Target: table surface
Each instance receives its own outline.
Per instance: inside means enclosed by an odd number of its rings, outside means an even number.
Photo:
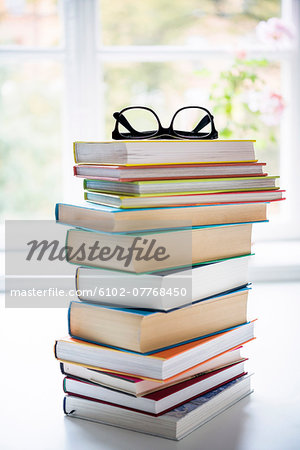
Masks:
[[[141,450],[180,450],[193,449],[202,450],[300,450],[300,370],[299,353],[300,283],[286,283],[257,284],[250,295],[249,302],[250,317],[258,317],[256,324],[256,341],[246,346],[243,353],[250,357],[249,369],[254,371],[253,382],[254,393],[178,442],[168,440],[113,427],[65,417],[62,410],[62,376],[53,354],[53,344],[55,339],[67,334],[67,309],[5,309],[2,300],[0,329],[1,337],[1,388],[0,448],[18,450],[90,450],[94,449]]]

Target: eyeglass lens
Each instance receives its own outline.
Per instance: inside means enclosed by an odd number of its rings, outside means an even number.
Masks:
[[[193,108],[191,107],[178,111],[174,119],[173,126],[173,130],[180,136],[185,136],[185,132],[197,134],[202,137],[208,135],[212,132],[212,125],[210,117],[205,110],[198,108]]]
[[[151,111],[141,108],[132,108],[134,109],[129,109],[122,112],[122,116],[127,120],[119,120],[119,131],[121,135],[126,135],[126,133],[132,133],[136,132],[146,134],[144,135],[150,136],[154,134],[158,131],[159,127],[158,121],[155,116]]]

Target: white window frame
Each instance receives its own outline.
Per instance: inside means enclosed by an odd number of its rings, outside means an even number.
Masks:
[[[192,60],[212,58],[233,58],[236,49],[227,48],[201,49],[182,46],[106,46],[98,44],[100,18],[98,0],[61,0],[64,26],[64,44],[56,48],[33,48],[20,46],[10,47],[0,47],[0,59],[58,59],[64,63],[64,133],[62,169],[64,199],[74,196],[74,185],[71,170],[64,170],[73,166],[72,142],[77,139],[103,139],[104,108],[101,102],[101,90],[103,85],[101,76],[102,64],[108,61],[158,62]],[[266,227],[261,226],[256,235],[257,240],[290,239],[300,239],[300,212],[298,196],[298,175],[300,164],[300,128],[298,123],[300,99],[300,49],[297,35],[297,45],[292,50],[266,50],[261,47],[245,48],[249,56],[263,57],[280,62],[282,67],[284,96],[292,100],[282,122],[282,142],[280,151],[281,167],[281,186],[287,189],[288,202],[284,206],[293,219],[286,223],[272,223]],[[299,31],[300,19],[300,2],[296,0],[282,0],[282,18],[294,23],[295,29]]]

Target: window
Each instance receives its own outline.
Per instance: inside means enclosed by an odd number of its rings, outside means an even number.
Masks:
[[[2,218],[53,217],[54,203],[65,199],[81,200],[81,184],[72,177],[72,140],[109,139],[113,124],[111,113],[129,104],[144,104],[154,108],[167,120],[178,106],[194,103],[207,105],[214,111],[217,127],[224,138],[256,138],[257,158],[267,161],[270,173],[281,175],[281,186],[286,187],[288,200],[271,207],[272,222],[265,235],[262,225],[259,238],[299,238],[300,222],[296,192],[299,137],[298,125],[295,117],[299,102],[299,50],[296,44],[296,33],[299,23],[299,6],[296,0],[209,1],[189,0],[155,0],[145,2],[114,0],[64,0],[60,2],[53,0],[0,1],[0,19],[2,23],[0,35],[1,122],[3,129],[1,136],[1,164],[0,185],[5,194],[0,206]],[[264,25],[257,25],[274,17],[281,18],[287,29],[285,37],[290,41],[271,45]]]
[[[0,209],[0,218],[46,218],[52,214],[54,201],[62,195],[62,170],[60,169],[62,157],[62,117],[63,95],[63,53],[61,52],[63,24],[57,2],[52,0],[34,1],[16,0],[14,1],[0,1],[0,107],[1,125],[0,164],[1,168],[0,179],[1,198]]]

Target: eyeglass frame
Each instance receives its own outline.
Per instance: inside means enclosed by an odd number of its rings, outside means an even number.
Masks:
[[[117,140],[123,140],[130,139],[134,140],[145,139],[154,139],[161,138],[166,135],[170,139],[191,139],[210,140],[218,138],[218,132],[215,127],[214,122],[214,117],[206,108],[197,106],[188,106],[178,109],[173,116],[169,127],[167,128],[162,127],[160,120],[157,114],[150,108],[142,106],[131,106],[123,109],[119,112],[112,113],[116,121],[114,130],[112,132],[112,139]],[[173,124],[177,114],[181,111],[187,109],[198,109],[206,111],[206,116],[201,120],[199,122],[192,132],[185,132],[188,133],[192,133],[199,125],[207,115],[210,120],[212,129],[210,133],[202,137],[200,133],[184,137],[184,131],[183,135],[177,134],[173,127]],[[158,130],[152,134],[148,131],[139,132],[134,129],[123,114],[126,111],[133,109],[142,109],[152,112],[158,123]],[[121,134],[118,128],[119,123],[131,131],[128,133]],[[209,123],[207,121],[200,129]]]

